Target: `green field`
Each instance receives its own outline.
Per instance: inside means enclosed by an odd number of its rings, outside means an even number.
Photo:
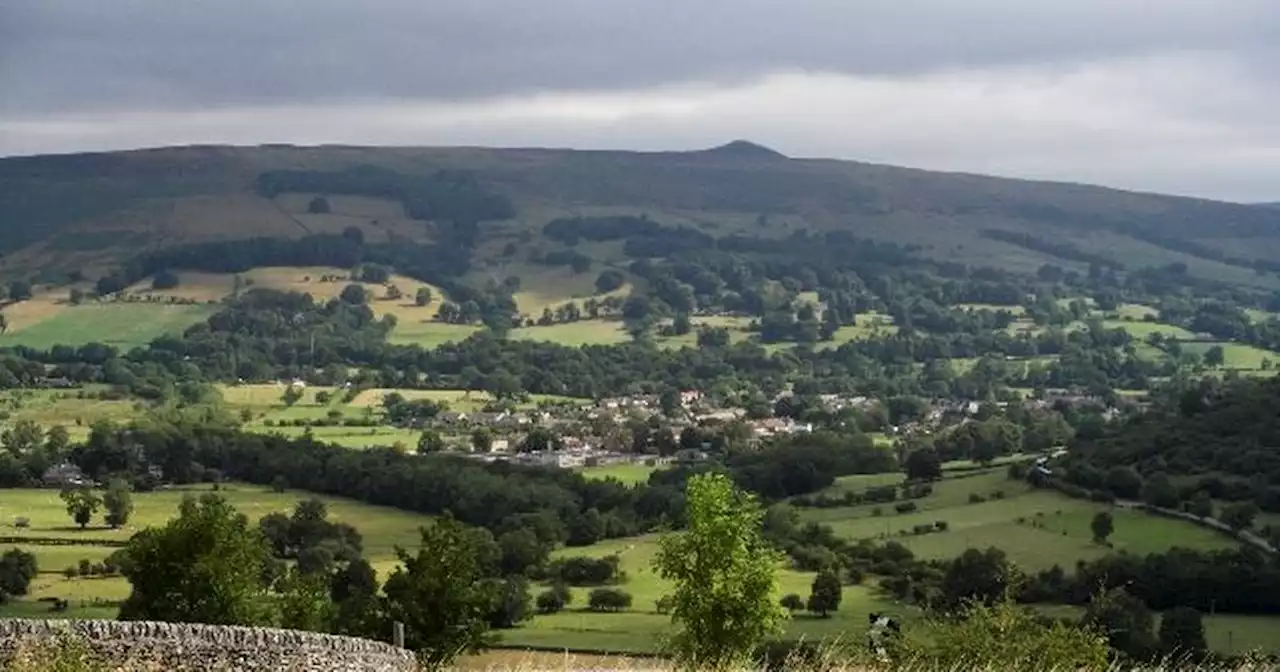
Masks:
[[[104,400],[96,397],[96,393],[104,390],[105,386],[90,386],[82,390],[50,390],[42,389],[8,390],[0,393],[0,415],[7,423],[28,420],[47,428],[56,425],[64,425],[73,439],[82,439],[87,435],[92,424],[99,420],[124,421],[137,416],[142,412],[139,402],[131,400]]]
[[[1182,350],[1203,356],[1206,351],[1215,346],[1221,346],[1223,350],[1225,368],[1245,370],[1261,370],[1263,360],[1269,360],[1274,364],[1280,364],[1280,354],[1250,345],[1230,342],[1197,342],[1182,344]]]
[[[650,475],[660,467],[647,466],[642,463],[631,463],[629,464],[619,464],[596,467],[588,467],[580,470],[585,478],[602,480],[607,478],[611,478],[627,484],[647,483]]]
[[[1193,333],[1181,327],[1157,322],[1150,322],[1119,320],[1103,320],[1103,326],[1108,329],[1122,329],[1126,331],[1134,338],[1138,340],[1144,340],[1153,333],[1159,333],[1166,338],[1185,339],[1191,339],[1195,337]]]
[[[504,645],[551,647],[637,652],[654,652],[660,644],[660,637],[669,631],[669,617],[656,612],[655,602],[669,590],[669,585],[654,573],[651,563],[657,549],[657,536],[648,536],[604,542],[589,547],[562,549],[555,554],[561,556],[585,555],[595,557],[618,553],[628,579],[620,588],[633,595],[632,610],[619,613],[596,613],[585,610],[589,588],[575,588],[573,603],[565,611],[550,615],[538,615],[522,627],[501,633]],[[787,625],[788,637],[830,640],[862,635],[869,612],[888,610],[907,617],[915,617],[911,609],[881,597],[874,588],[866,586],[845,586],[840,610],[827,620],[799,615]],[[793,593],[808,596],[814,575],[782,568],[779,579],[782,594]]]
[[[1206,641],[1211,650],[1221,653],[1240,655],[1261,651],[1271,653],[1280,652],[1280,617],[1260,615],[1216,614],[1212,615],[1204,614],[1203,619]],[[1034,610],[1056,618],[1080,618],[1085,608],[1066,605],[1035,605]],[[1160,615],[1156,613],[1156,621],[1153,629],[1158,632]]]
[[[482,330],[480,326],[453,324],[431,320],[419,320],[409,321],[401,320],[387,337],[390,343],[398,345],[417,345],[424,348],[432,349],[449,342],[460,342],[475,333]]]
[[[548,341],[571,347],[586,345],[613,345],[630,341],[632,337],[624,330],[622,322],[613,320],[580,320],[582,321],[544,326],[524,327],[510,331],[510,338],[519,340]]]
[[[0,336],[0,347],[26,346],[43,350],[57,344],[77,346],[93,342],[99,342],[125,349],[141,346],[162,335],[179,333],[188,327],[205,319],[218,309],[214,305],[172,305],[137,303],[105,303],[68,307],[45,319],[23,329]]]
[[[113,607],[94,606],[95,601],[118,601],[128,595],[128,584],[122,577],[66,579],[60,572],[82,559],[99,562],[113,551],[114,547],[102,545],[103,541],[124,541],[142,529],[163,524],[175,514],[182,498],[189,494],[197,495],[212,492],[212,486],[202,485],[134,495],[135,512],[126,526],[115,531],[102,525],[100,515],[88,529],[81,530],[71,521],[56,490],[17,489],[0,491],[0,535],[30,539],[33,543],[15,545],[36,554],[40,573],[33,583],[31,596],[0,607],[0,616],[48,609],[43,605],[29,604],[42,597],[62,597],[73,601],[72,617],[90,617],[104,614]],[[317,496],[328,505],[330,519],[351,524],[361,531],[365,555],[380,572],[387,572],[395,563],[394,546],[416,547],[418,540],[417,530],[428,518],[422,515],[333,497]],[[222,485],[218,492],[244,514],[255,520],[269,513],[290,511],[298,501],[316,495],[295,491],[277,493],[267,488],[241,484]],[[70,539],[85,542],[77,545],[44,545],[33,542],[49,538]],[[13,525],[17,516],[30,519],[30,528],[20,529]]]
[[[1069,498],[1054,491],[1033,489],[1024,482],[1007,479],[1002,469],[971,476],[945,479],[934,484],[933,494],[915,501],[918,511],[898,515],[893,503],[850,507],[800,509],[802,520],[829,524],[838,535],[851,539],[896,539],[924,558],[952,558],[968,548],[1001,547],[1023,570],[1036,571],[1057,564],[1070,569],[1076,560],[1097,558],[1113,550],[1093,543],[1089,523],[1096,512],[1110,507],[1097,503]],[[1175,546],[1203,549],[1231,547],[1236,542],[1221,534],[1183,521],[1160,518],[1137,511],[1111,508],[1116,530],[1110,540],[1115,549],[1141,553],[1159,552]],[[848,477],[835,486],[842,489],[863,489],[881,483],[869,477]],[[922,535],[909,534],[913,526],[947,521],[948,531]],[[969,503],[971,493],[988,499],[983,503]],[[996,499],[995,492],[1003,491],[1003,498]]]

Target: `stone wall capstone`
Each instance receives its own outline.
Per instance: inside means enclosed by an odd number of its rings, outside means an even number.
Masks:
[[[0,662],[10,660],[16,653],[69,634],[79,639],[114,669],[133,670],[222,671],[365,672],[416,672],[419,668],[411,652],[385,643],[350,637],[281,629],[138,621],[0,619]]]

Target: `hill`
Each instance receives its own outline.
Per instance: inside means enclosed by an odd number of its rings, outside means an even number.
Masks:
[[[1132,269],[1183,263],[1191,276],[1272,288],[1280,252],[1280,214],[1270,208],[1068,184],[1013,180],[832,160],[791,158],[744,140],[707,150],[684,152],[575,151],[555,149],[189,146],[122,152],[0,158],[0,274],[54,283],[83,275],[91,279],[142,253],[183,245],[264,237],[285,239],[357,229],[373,242],[423,242],[467,238],[475,277],[496,277],[570,246],[544,236],[542,227],[556,218],[644,216],[665,227],[684,227],[718,240],[737,234],[777,239],[801,231],[844,231],[865,239],[917,246],[921,254],[940,260],[1030,272],[1047,263],[1082,271],[1091,263]],[[573,249],[593,262],[608,265],[625,259],[616,240],[592,240]]]

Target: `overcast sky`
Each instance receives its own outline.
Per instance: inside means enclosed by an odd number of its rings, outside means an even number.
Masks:
[[[692,149],[745,137],[794,156],[836,157],[931,168],[1069,180],[1238,200],[1280,200],[1280,0],[256,0],[0,0],[0,155],[201,143],[257,144],[262,142]]]

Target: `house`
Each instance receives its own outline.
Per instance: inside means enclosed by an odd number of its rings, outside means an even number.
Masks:
[[[92,485],[92,481],[87,478],[80,468],[73,464],[67,462],[63,462],[46,470],[42,476],[43,483],[48,487],[59,487]]]
[[[680,403],[684,406],[688,406],[701,400],[702,398],[702,393],[697,390],[680,391]]]
[[[495,453],[505,453],[509,452],[511,447],[509,439],[494,439],[491,444],[490,448],[490,452]]]
[[[463,412],[451,411],[445,411],[440,413],[436,416],[439,421],[444,424],[457,424],[466,421],[469,415]]]

